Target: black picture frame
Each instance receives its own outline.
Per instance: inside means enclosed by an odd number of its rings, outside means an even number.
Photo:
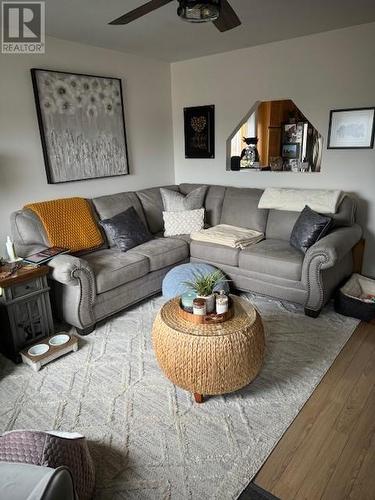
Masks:
[[[205,106],[188,107],[184,108],[184,125],[185,147],[185,158],[192,159],[194,158],[211,159],[215,157],[215,105],[207,105]]]
[[[300,143],[294,142],[296,143],[284,143],[282,146],[282,158],[287,159],[297,159],[299,158],[300,148]],[[287,149],[291,149],[290,148],[294,149],[292,153],[288,152]]]
[[[346,108],[330,110],[327,149],[371,149],[374,147],[375,125],[375,107],[363,107],[359,108]],[[368,145],[357,145],[353,143],[347,142],[348,145],[333,145],[333,134],[335,133],[333,121],[334,121],[335,114],[346,113],[346,114],[351,113],[355,114],[357,112],[363,113],[364,111],[372,112],[372,122],[370,134],[368,134],[369,138]]]
[[[129,158],[126,133],[126,128],[123,98],[122,79],[108,76],[103,76],[82,73],[54,70],[43,68],[30,68],[37,118],[40,134],[46,175],[48,184],[58,184],[70,182],[75,182],[108,177],[116,177],[130,174]],[[119,173],[92,176],[63,180],[57,180],[53,177],[51,160],[46,136],[47,132],[47,126],[45,121],[41,104],[43,97],[39,91],[38,80],[38,72],[53,73],[78,77],[83,78],[112,80],[118,82],[119,92],[120,107],[122,130],[123,131],[122,138],[124,142],[124,146],[126,165],[126,171]]]

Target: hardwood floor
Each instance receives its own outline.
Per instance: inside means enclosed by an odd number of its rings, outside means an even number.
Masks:
[[[301,499],[312,500],[318,499],[331,500],[375,500],[375,324],[361,323],[356,330],[330,369],[261,469],[254,480],[256,484],[283,500]]]

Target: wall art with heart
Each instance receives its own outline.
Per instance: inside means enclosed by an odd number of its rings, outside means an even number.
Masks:
[[[214,158],[215,154],[215,105],[207,105],[209,106],[189,107],[184,109],[184,121],[185,143],[185,158]]]

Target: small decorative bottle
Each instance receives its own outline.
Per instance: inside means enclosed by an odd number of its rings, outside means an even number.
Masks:
[[[229,305],[229,301],[227,295],[226,295],[224,290],[220,290],[220,293],[216,300],[216,310],[217,314],[223,314],[227,312],[228,312]]]
[[[13,242],[10,237],[9,235],[7,238],[6,244],[6,248],[8,256],[10,261],[13,262],[16,260],[16,255],[14,246]]]
[[[197,298],[193,300],[193,313],[194,315],[205,316],[207,312],[205,299],[199,298]]]

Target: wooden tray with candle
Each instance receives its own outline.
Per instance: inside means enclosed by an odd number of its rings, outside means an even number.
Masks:
[[[233,317],[234,313],[234,308],[232,298],[228,297],[229,301],[228,306],[228,312],[221,314],[214,313],[210,313],[205,315],[197,315],[184,309],[182,306],[181,299],[180,302],[179,315],[184,319],[194,324],[216,324],[223,323],[227,321]]]

